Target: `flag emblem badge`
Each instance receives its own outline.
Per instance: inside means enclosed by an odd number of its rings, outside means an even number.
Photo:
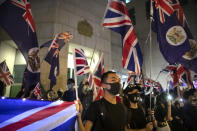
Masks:
[[[184,43],[187,37],[187,36],[184,30],[181,26],[174,26],[170,28],[169,28],[166,34],[166,39],[168,42],[170,44],[174,46],[176,46],[180,45]]]
[[[183,59],[184,58],[188,60],[191,60],[195,58],[197,58],[197,44],[195,40],[189,39],[190,44],[191,48],[191,50],[187,52],[183,55]]]

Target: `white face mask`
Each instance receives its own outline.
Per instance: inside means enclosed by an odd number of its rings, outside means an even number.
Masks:
[[[72,88],[72,84],[68,84],[67,87],[68,91],[69,90]]]
[[[84,89],[87,93],[90,89],[88,85],[85,85],[84,88]]]

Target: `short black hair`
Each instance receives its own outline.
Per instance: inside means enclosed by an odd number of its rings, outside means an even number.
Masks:
[[[67,85],[70,84],[75,83],[74,79],[71,78],[67,80]]]
[[[101,83],[106,83],[106,80],[109,74],[113,74],[117,73],[112,71],[108,71],[104,73],[101,78]]]

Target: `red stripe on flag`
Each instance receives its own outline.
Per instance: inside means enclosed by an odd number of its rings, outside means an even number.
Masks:
[[[159,2],[160,7],[162,7],[164,11],[165,9],[166,14],[167,12],[168,14],[169,15],[173,14],[174,11],[172,7],[167,4],[168,2],[161,0],[157,0],[157,2]],[[169,2],[169,4],[170,4],[170,3]]]
[[[131,52],[131,47],[133,43],[136,39],[136,36],[134,30],[132,30],[127,39],[125,42],[126,43],[122,43],[124,44],[123,51],[123,58],[122,63],[123,61],[123,66],[124,68],[126,63],[130,50]]]
[[[80,59],[76,59],[76,64],[81,64],[86,65],[86,60]]]
[[[110,5],[110,7],[117,10],[121,12],[129,17],[129,14],[126,8],[127,7],[122,4],[114,1],[112,1]]]
[[[11,84],[8,78],[8,77],[10,74],[10,72],[4,73],[2,69],[0,69],[0,75],[1,73],[0,79],[2,79],[3,78],[8,86]]]
[[[35,122],[46,118],[59,112],[63,110],[67,107],[75,103],[73,102],[64,102],[61,104],[56,106],[50,107],[47,108],[37,112],[19,121],[6,126],[2,128],[0,128],[0,130],[10,131],[11,130],[17,130],[24,127],[29,125]]]
[[[75,52],[79,54],[83,57],[85,57],[84,52],[81,50],[79,50],[75,48]]]
[[[127,20],[123,20],[119,22],[107,23],[103,23],[103,26],[110,26],[119,25],[124,23],[128,23],[131,24],[131,21]]]
[[[94,78],[94,84],[95,82],[96,86],[101,87],[101,80],[97,79],[99,78]]]

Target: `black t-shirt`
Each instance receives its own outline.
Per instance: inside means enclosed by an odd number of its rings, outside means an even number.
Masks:
[[[70,89],[70,90],[65,91],[62,97],[62,100],[65,101],[69,101],[70,102],[76,100],[76,94],[75,89],[73,90]]]
[[[112,104],[107,101],[103,98],[100,100],[92,103],[88,109],[87,112],[86,120],[89,120],[93,122],[93,128],[96,122],[98,122],[98,119],[100,119],[102,124],[100,125],[103,127],[103,131],[125,131],[126,121],[126,110],[122,104],[118,102],[116,103],[118,104]],[[102,118],[100,117],[98,116],[102,116]]]
[[[138,107],[137,109],[129,108],[128,111],[128,117],[131,117],[129,118],[128,118],[129,128],[132,129],[142,129],[146,127],[146,118],[145,113],[142,108],[143,107]]]

